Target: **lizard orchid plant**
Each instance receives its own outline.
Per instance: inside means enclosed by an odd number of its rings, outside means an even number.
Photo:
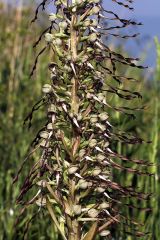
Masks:
[[[136,79],[117,74],[117,63],[123,66],[144,69],[135,62],[139,59],[126,57],[110,48],[103,40],[104,36],[128,39],[138,35],[121,35],[113,30],[125,29],[129,26],[142,25],[132,20],[123,19],[112,11],[104,9],[102,0],[57,0],[53,1],[43,0],[37,8],[33,22],[38,18],[40,8],[45,9],[48,2],[55,5],[56,12],[49,14],[50,25],[41,35],[34,45],[35,48],[43,38],[46,46],[38,53],[31,75],[34,73],[39,56],[49,48],[51,58],[48,66],[50,73],[50,78],[42,88],[43,97],[34,105],[31,112],[25,120],[31,128],[32,114],[42,106],[46,112],[46,122],[33,141],[29,154],[19,170],[15,180],[16,181],[26,161],[37,149],[41,149],[39,159],[33,165],[21,189],[17,202],[23,205],[22,211],[32,205],[36,205],[38,215],[42,208],[48,212],[62,239],[67,240],[91,240],[99,236],[110,239],[112,235],[112,227],[122,223],[128,225],[135,229],[134,233],[136,237],[142,237],[146,234],[137,229],[138,223],[133,219],[127,219],[123,214],[123,198],[138,198],[139,201],[148,199],[150,194],[141,193],[129,186],[122,186],[114,180],[113,170],[126,171],[131,174],[146,175],[152,175],[144,169],[150,164],[143,160],[131,159],[118,153],[112,149],[113,142],[117,141],[127,144],[143,143],[143,139],[120,131],[111,124],[109,112],[115,111],[120,112],[128,117],[135,117],[130,108],[113,106],[108,100],[108,94],[116,95],[128,101],[142,97],[139,93],[120,87],[123,81],[132,81]],[[115,5],[117,4],[129,10],[133,10],[132,6],[133,0],[122,1],[112,0]],[[118,159],[125,163],[133,163],[137,169],[119,164]],[[31,200],[25,200],[31,188],[35,193]]]

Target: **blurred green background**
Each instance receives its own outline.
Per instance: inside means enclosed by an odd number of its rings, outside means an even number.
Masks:
[[[49,54],[43,54],[40,58],[37,68],[36,73],[32,79],[29,78],[29,74],[33,65],[34,60],[39,50],[33,49],[33,44],[39,35],[47,25],[45,18],[38,20],[38,24],[30,24],[30,21],[33,17],[35,7],[34,4],[27,6],[19,6],[19,8],[15,8],[1,2],[0,5],[0,240],[23,239],[23,230],[26,225],[28,217],[32,216],[35,210],[31,208],[21,220],[17,230],[14,224],[20,210],[19,206],[16,205],[15,200],[22,182],[28,171],[29,167],[35,159],[30,159],[24,168],[23,173],[20,177],[18,183],[12,186],[12,180],[25,157],[30,144],[33,139],[35,134],[43,123],[43,110],[36,113],[33,122],[33,127],[29,130],[23,126],[23,121],[32,106],[41,96],[41,88],[44,82],[48,82],[47,64],[49,61]],[[126,210],[126,214],[129,218],[132,215],[141,222],[145,222],[144,231],[152,233],[144,239],[159,240],[160,232],[160,169],[158,165],[160,162],[160,146],[159,141],[160,136],[159,132],[160,128],[159,114],[160,106],[160,43],[156,39],[155,41],[157,52],[157,66],[152,75],[147,71],[143,72],[135,69],[129,68],[125,70],[119,66],[118,71],[138,79],[141,83],[136,83],[129,85],[125,82],[125,87],[140,90],[143,96],[143,100],[140,104],[147,106],[145,110],[136,113],[136,121],[130,121],[118,113],[111,112],[112,118],[117,127],[127,131],[135,132],[147,140],[151,140],[153,144],[147,144],[131,146],[125,146],[119,143],[116,147],[119,153],[123,153],[130,157],[136,157],[157,164],[150,170],[155,172],[155,177],[149,178],[143,177],[139,178],[133,175],[129,175],[124,172],[115,173],[117,180],[122,184],[136,186],[138,190],[142,190],[146,192],[154,192],[153,196],[149,202],[145,203],[135,202],[142,207],[152,207],[152,213],[147,213],[136,210],[132,211]],[[39,239],[59,239],[55,230],[51,224],[46,213],[42,212],[41,216],[33,220],[28,233],[28,239],[34,240]],[[137,239],[125,235],[122,226],[121,231],[117,230],[116,236],[116,240],[125,240]],[[113,104],[123,105],[123,100],[110,96]],[[120,45],[116,47],[121,53],[126,50]],[[142,59],[145,59],[145,53],[142,53]],[[129,53],[125,52],[126,56]]]

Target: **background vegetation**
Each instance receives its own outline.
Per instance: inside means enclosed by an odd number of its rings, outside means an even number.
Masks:
[[[23,171],[23,175],[16,185],[12,185],[12,180],[20,164],[25,157],[30,144],[35,134],[43,123],[43,111],[37,112],[36,116],[33,120],[33,126],[29,131],[27,127],[23,127],[23,121],[34,102],[40,98],[41,88],[47,77],[47,70],[46,65],[48,61],[47,53],[41,56],[36,73],[32,79],[29,79],[29,74],[31,70],[35,56],[37,55],[37,50],[32,47],[37,37],[44,29],[45,22],[38,21],[38,27],[30,24],[30,20],[33,16],[33,9],[30,7],[20,7],[15,9],[6,5],[1,3],[0,8],[0,100],[0,191],[0,240],[23,239],[23,230],[26,226],[27,220],[25,216],[16,229],[16,219],[19,213],[20,209],[16,206],[15,201],[23,178],[27,172],[27,166]],[[139,219],[140,222],[145,222],[145,231],[151,233],[151,235],[147,235],[146,239],[158,240],[160,232],[160,170],[158,166],[160,153],[159,135],[160,125],[159,117],[160,101],[159,95],[160,87],[160,45],[156,39],[157,55],[157,68],[153,77],[148,77],[138,70],[128,68],[126,74],[132,76],[140,81],[137,85],[135,91],[140,89],[143,96],[141,104],[146,106],[144,111],[137,112],[135,121],[126,121],[125,117],[118,114],[112,114],[113,123],[117,124],[120,129],[136,132],[146,140],[151,140],[153,144],[147,144],[124,147],[123,145],[113,146],[118,148],[118,153],[124,153],[128,156],[147,160],[157,165],[152,170],[156,173],[154,178],[148,178],[142,177],[138,181],[135,175],[121,174],[116,171],[115,175],[119,182],[129,185],[135,186],[140,190],[145,190],[145,192],[153,192],[154,194],[150,202],[144,203],[143,207],[152,207],[152,213],[145,212],[134,209],[126,213],[128,217],[132,214],[135,219]],[[34,219],[28,234],[28,239],[57,239],[57,234],[53,226],[51,226],[47,217],[42,211],[41,218]],[[115,232],[116,240],[121,239],[131,240],[135,238],[124,235],[123,225],[119,231]],[[120,105],[121,101],[118,97],[112,99],[110,95],[112,101]],[[27,216],[34,214],[34,209],[31,209]],[[123,47],[119,46],[119,51],[124,51]],[[124,70],[119,68],[120,72]],[[34,154],[34,158],[38,157]],[[127,83],[125,85],[127,89]]]

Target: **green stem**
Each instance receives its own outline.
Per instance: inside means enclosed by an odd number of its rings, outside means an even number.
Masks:
[[[72,79],[72,85],[71,94],[72,92],[71,99],[71,111],[74,115],[78,115],[79,107],[79,100],[77,92],[78,90],[78,84],[77,73],[75,74],[74,72],[74,75]],[[77,22],[77,17],[76,13],[74,14],[73,14],[71,22],[71,51],[73,66],[77,58],[77,31],[75,28],[75,26]],[[80,240],[80,226],[77,220],[72,218],[68,217],[67,223],[68,229],[68,240]],[[73,128],[72,147],[72,152],[73,156],[76,155],[77,151],[79,147],[80,141],[80,135],[78,134],[77,133],[74,127]],[[73,179],[69,181],[69,183],[71,187],[69,187],[70,195],[70,203],[72,206],[71,205],[71,209],[73,205],[76,204],[75,195],[75,183]]]

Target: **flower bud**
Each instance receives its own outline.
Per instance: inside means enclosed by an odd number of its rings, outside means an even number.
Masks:
[[[88,60],[88,56],[86,55],[84,55],[81,60],[82,62],[83,63],[84,63]]]
[[[102,193],[105,192],[105,189],[101,187],[97,187],[96,190],[98,193]]]
[[[72,70],[72,68],[70,66],[66,65],[64,65],[64,70],[68,71],[66,72],[71,72]]]
[[[91,139],[89,142],[89,146],[92,147],[96,146],[97,144],[97,140],[95,139]]]
[[[48,84],[45,84],[42,88],[42,92],[46,94],[51,92],[52,90],[52,86]]]
[[[60,216],[59,219],[60,225],[61,223],[64,224],[65,222],[65,218],[62,216]]]
[[[105,112],[104,112],[100,114],[99,115],[100,120],[105,121],[108,119],[108,114]]]
[[[43,198],[39,198],[36,202],[37,205],[41,207],[45,206],[46,204],[46,198],[44,196]]]
[[[94,6],[91,11],[91,14],[95,14],[95,15],[99,13],[100,12],[100,8],[98,6]]]
[[[96,123],[98,120],[97,115],[94,114],[90,116],[90,122],[92,123]]]
[[[52,148],[48,148],[47,151],[49,153],[53,152],[52,151]]]
[[[90,19],[86,19],[83,24],[86,28],[87,27],[90,26],[91,22]]]
[[[102,237],[105,237],[109,235],[110,233],[110,231],[106,230],[102,231],[99,235]]]
[[[88,188],[88,182],[85,180],[84,179],[80,179],[78,183],[79,187],[79,188],[84,190]]]
[[[92,218],[96,218],[98,216],[99,212],[95,209],[90,209],[88,212],[88,216]]]
[[[57,139],[61,139],[61,130],[59,128],[55,134],[55,136]]]
[[[56,106],[53,104],[51,104],[48,108],[48,112],[51,113],[55,113],[56,111]]]
[[[91,24],[93,27],[97,27],[98,23],[96,19],[93,19]]]
[[[59,27],[64,30],[67,29],[68,25],[66,21],[63,21],[59,23]]]
[[[45,41],[49,43],[53,41],[54,37],[53,34],[47,33],[45,35]]]
[[[72,9],[72,13],[75,13],[77,11],[77,7],[73,7]]]
[[[104,161],[106,157],[104,155],[100,154],[97,155],[97,160],[101,162],[102,161]]]
[[[99,175],[101,173],[101,169],[97,167],[98,168],[96,168],[92,171],[92,175],[95,176]]]
[[[97,127],[102,131],[104,132],[106,130],[106,126],[102,124],[98,123],[96,123],[96,127]]]
[[[87,47],[86,51],[88,52],[86,53],[94,52],[94,49],[90,47]]]
[[[108,202],[104,202],[100,204],[99,207],[101,209],[105,209],[109,208],[109,203]]]
[[[39,134],[41,138],[46,139],[48,138],[49,134],[47,131],[41,131],[43,132],[39,132],[41,133]]]
[[[76,173],[78,169],[78,167],[77,166],[73,166],[69,168],[68,171],[68,172],[70,175]]]
[[[92,94],[88,92],[86,95],[87,100],[88,99],[91,99],[92,98]]]
[[[57,46],[62,46],[62,40],[60,38],[56,38],[53,43]]]
[[[36,184],[41,187],[45,188],[46,186],[46,180],[41,180],[36,183]]]
[[[47,126],[48,131],[49,130],[53,130],[53,124],[51,123],[50,122]]]
[[[93,183],[92,182],[88,182],[88,187],[92,187],[93,185]]]
[[[51,21],[55,21],[57,18],[56,14],[52,13],[50,14],[49,15],[49,20]]]
[[[53,167],[54,171],[58,171],[59,167],[59,165],[58,164],[54,164]]]
[[[76,215],[80,215],[82,211],[82,209],[81,205],[74,205],[73,208],[73,213]]]
[[[91,42],[95,42],[97,39],[97,34],[95,33],[93,33],[89,35],[89,41]]]
[[[49,146],[49,142],[48,142],[45,140],[43,140],[40,144],[41,147],[44,148],[48,148]]]
[[[82,158],[84,157],[86,153],[85,149],[81,149],[79,152],[79,157]]]
[[[79,121],[81,121],[83,117],[82,118],[82,114],[78,114],[77,119]]]
[[[99,53],[102,54],[102,50],[98,48],[97,49],[96,47],[95,52],[99,54]]]
[[[104,147],[105,148],[109,146],[109,142],[105,142]]]

